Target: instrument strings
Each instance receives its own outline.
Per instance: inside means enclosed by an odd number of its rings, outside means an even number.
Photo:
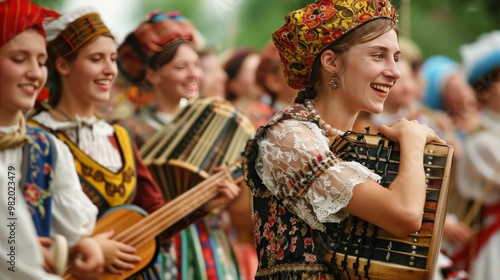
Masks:
[[[152,239],[150,238],[157,235],[164,229],[172,225],[186,215],[216,196],[218,189],[216,183],[219,180],[228,176],[226,170],[222,170],[199,184],[198,186],[187,191],[161,208],[149,215],[145,218],[114,237],[114,239],[137,248],[142,246]],[[186,203],[189,199],[191,203]],[[149,225],[147,228],[145,224]]]

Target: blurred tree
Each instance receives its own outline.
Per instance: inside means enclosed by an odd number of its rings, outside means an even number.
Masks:
[[[261,49],[271,38],[271,34],[282,25],[284,16],[289,12],[302,7],[314,0],[290,0],[284,1],[256,0],[147,0],[141,2],[142,6],[141,17],[145,17],[150,11],[157,10],[165,11],[178,10],[193,22],[207,39],[210,44],[219,45],[222,49],[243,46]],[[460,60],[458,46],[475,40],[480,34],[500,27],[500,7],[497,0],[391,0],[397,8],[402,9],[405,3],[409,5],[409,12],[400,10],[400,24],[403,33],[407,32],[421,47],[424,55],[444,54]],[[31,0],[34,2],[57,10],[65,0]],[[125,23],[132,19],[123,19]],[[133,19],[135,23],[142,19]]]
[[[56,11],[60,9],[62,6],[64,2],[64,0],[31,0],[31,2],[35,3],[38,5],[46,7],[50,9],[56,10]]]
[[[474,40],[482,33],[486,32],[498,27],[486,11],[485,0],[443,0],[439,1],[429,0],[414,0],[411,4],[411,36],[422,49],[425,56],[429,56],[437,54],[443,54],[460,61],[459,46]]]

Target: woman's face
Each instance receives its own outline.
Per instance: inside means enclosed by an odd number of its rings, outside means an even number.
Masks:
[[[36,97],[46,82],[47,76],[47,70],[45,65],[47,58],[46,45],[45,38],[33,29],[28,29],[15,37],[0,48],[0,111],[6,110],[14,112],[23,111],[27,111],[33,107]]]
[[[161,93],[171,99],[179,100],[183,98],[190,99],[197,98],[199,95],[200,80],[202,75],[202,72],[198,55],[190,45],[182,44],[179,47],[172,61],[162,66],[155,74],[158,77],[155,86]]]
[[[108,101],[110,97],[110,90],[118,71],[116,62],[117,58],[117,50],[113,39],[106,36],[99,36],[96,40],[83,46],[78,52],[76,59],[67,63],[67,70],[65,74],[61,73],[62,76],[66,76],[72,97],[91,103]]]
[[[396,63],[399,59],[399,47],[397,35],[394,30],[390,30],[377,38],[371,41],[353,46],[346,54],[346,63],[343,74],[341,72],[341,87],[342,95],[345,100],[344,104],[354,111],[365,111],[373,113],[379,113],[382,111],[384,102],[393,86],[394,86],[401,75]]]
[[[252,53],[247,56],[241,66],[236,77],[229,81],[228,87],[238,96],[237,98],[249,99],[254,100],[259,100],[263,93],[257,85],[256,82],[256,72],[260,62],[260,54],[256,53]]]
[[[201,65],[203,72],[203,77],[201,81],[201,87],[200,94],[203,96],[215,96],[225,98],[226,92],[225,88],[225,84],[228,78],[227,74],[218,60],[215,54],[212,53],[201,56]]]

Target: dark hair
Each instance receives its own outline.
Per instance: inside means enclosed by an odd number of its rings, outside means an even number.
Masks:
[[[241,68],[247,57],[248,57],[252,54],[259,54],[257,51],[249,49],[239,49],[241,50],[236,50],[230,58],[226,62],[223,66],[223,68],[226,72],[228,76],[226,83],[226,99],[230,101],[237,99],[237,94],[230,90],[227,86],[229,82],[237,77]]]
[[[472,87],[473,87],[476,94],[476,97],[479,102],[484,104],[488,101],[488,97],[491,93],[492,88],[494,84],[495,83],[499,81],[500,81],[500,67],[497,67],[491,71],[487,74],[478,78],[473,84]]]
[[[58,71],[57,71],[55,63],[58,57],[61,57],[57,53],[49,43],[47,47],[48,56],[49,58],[47,62],[48,76],[47,82],[47,86],[50,90],[49,98],[48,103],[51,107],[55,107],[59,102],[61,98],[62,92],[61,77]],[[109,33],[104,33],[93,38],[84,44],[78,49],[66,56],[62,56],[66,61],[70,62],[74,61],[77,57],[81,48],[97,40],[101,36],[111,37],[114,41],[114,37]]]
[[[342,62],[346,61],[345,53],[352,47],[356,45],[365,43],[375,39],[391,30],[395,30],[399,36],[399,30],[396,23],[392,20],[387,18],[377,18],[367,22],[355,28],[340,38],[336,40],[324,50],[332,50]],[[296,103],[303,103],[305,99],[314,99],[317,93],[316,88],[321,81],[321,69],[322,67],[320,58],[322,53],[320,53],[315,59],[312,67],[312,71],[308,88],[300,91],[295,100]]]
[[[177,53],[178,49],[183,45],[187,45],[191,47],[195,52],[196,50],[194,46],[193,46],[191,42],[185,39],[181,38],[181,39],[176,40],[169,43],[162,48],[162,50],[154,54],[147,60],[146,65],[146,69],[149,69],[153,71],[157,71],[163,66],[171,62],[174,58]],[[142,91],[147,91],[152,90],[153,86],[147,79],[144,72],[144,77],[142,80],[142,84],[138,85],[139,89]]]

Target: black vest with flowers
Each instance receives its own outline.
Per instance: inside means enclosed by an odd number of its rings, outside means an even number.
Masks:
[[[293,118],[302,121],[315,122],[307,109],[302,104],[293,104],[292,106],[276,114],[266,125],[259,128],[254,138],[248,141],[244,152],[243,169],[246,182],[253,194],[254,220],[254,236],[259,263],[256,279],[332,279],[333,277],[326,266],[322,264],[316,256],[313,235],[314,230],[304,221],[292,212],[288,211],[283,201],[273,195],[263,183],[255,170],[256,160],[259,150],[257,140],[263,137],[271,126],[282,120]],[[307,192],[306,188],[300,192]]]

